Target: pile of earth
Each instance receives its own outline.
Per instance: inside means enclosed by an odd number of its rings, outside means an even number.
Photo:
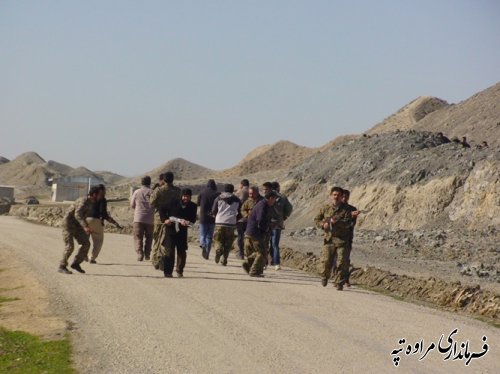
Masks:
[[[466,137],[473,146],[479,144],[483,141],[487,141],[492,146],[500,146],[500,82],[486,89],[457,104],[448,104],[443,100],[429,97],[419,98],[401,109],[401,110],[368,131],[367,134],[372,134],[407,129],[412,129],[422,131],[442,132],[449,137]]]
[[[496,323],[500,323],[500,295],[494,292],[482,289],[479,285],[471,286],[462,284],[458,281],[449,282],[433,277],[426,278],[401,275],[373,267],[350,268],[350,279],[351,283],[407,300],[431,305],[481,318]],[[311,253],[305,253],[288,248],[282,248],[282,264],[319,275],[319,269],[320,262],[319,257]]]
[[[115,183],[125,178],[117,174],[109,172],[94,172],[84,167],[74,168],[65,164],[50,160],[46,161],[38,154],[34,152],[28,152],[20,155],[11,161],[4,159],[5,162],[0,162],[0,184],[16,186],[16,195],[24,188],[31,188],[30,193],[35,194],[38,192],[47,193],[47,189],[50,184],[49,179],[54,178],[70,176],[75,176],[92,177],[96,179],[101,179],[106,184]]]
[[[299,164],[305,159],[319,150],[317,149],[300,146],[294,143],[287,141],[280,141],[271,145],[266,145],[256,148],[248,154],[234,167],[217,173],[216,178],[225,178],[235,176],[246,176],[251,175],[263,170],[279,170],[291,168]]]
[[[417,229],[425,227],[446,227],[457,223],[470,229],[500,225],[500,181],[498,172],[500,164],[500,148],[491,147],[486,149],[466,148],[453,142],[447,143],[435,133],[409,130],[365,136],[345,142],[315,154],[289,172],[286,177],[285,190],[296,208],[288,223],[291,228],[298,229],[311,226],[313,218],[327,199],[330,187],[337,185],[351,190],[351,202],[363,212],[358,221],[358,227],[366,229]]]

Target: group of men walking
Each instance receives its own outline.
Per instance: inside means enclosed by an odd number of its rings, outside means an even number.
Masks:
[[[280,246],[281,232],[285,227],[285,222],[292,214],[293,206],[285,195],[280,192],[279,182],[266,182],[261,187],[251,186],[247,179],[243,179],[237,192],[232,184],[224,184],[222,192],[218,192],[218,186],[212,178],[198,196],[197,203],[192,202],[192,192],[189,188],[181,189],[174,185],[174,175],[170,171],[160,175],[158,183],[151,187],[151,177],[142,178],[141,187],[134,192],[130,200],[130,207],[134,210],[133,235],[138,261],[151,261],[155,269],[161,270],[167,278],[173,277],[174,268],[178,277],[183,277],[188,247],[188,230],[199,218],[200,236],[199,240],[203,258],[209,261],[212,246],[216,247],[214,262],[226,267],[235,239],[239,257],[243,260],[242,267],[252,277],[261,277],[269,264],[280,270]],[[342,290],[344,285],[349,285],[348,275],[354,228],[359,211],[348,203],[349,191],[334,186],[331,191],[330,202],[321,209],[314,221],[325,233],[321,265],[322,285],[326,286],[333,272],[337,289]],[[104,185],[91,187],[87,197],[81,198],[70,207],[63,220],[63,236],[65,247],[59,269],[61,273],[69,274],[68,261],[74,249],[74,239],[81,245],[70,268],[85,273],[80,264],[87,259],[90,248],[89,235],[93,238],[94,247],[90,261],[94,264],[102,246],[104,219],[119,226],[107,210]]]

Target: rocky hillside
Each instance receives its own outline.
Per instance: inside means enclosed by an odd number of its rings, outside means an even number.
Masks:
[[[319,150],[301,146],[288,141],[280,141],[271,145],[262,146],[255,149],[244,157],[237,165],[232,168],[223,171],[218,174],[218,177],[244,176],[256,173],[263,170],[279,170],[291,168],[299,164],[308,157]]]
[[[388,118],[368,131],[367,134],[372,134],[411,129],[423,131],[442,132],[449,137],[461,137],[466,136],[472,145],[476,145],[485,140],[492,146],[500,145],[500,82],[457,104],[450,105],[440,99],[429,97],[423,97],[416,99]]]
[[[4,157],[0,156],[0,165],[6,163],[10,161],[10,160]]]
[[[363,213],[358,221],[359,227],[367,229],[409,229],[456,224],[472,228],[482,228],[500,225],[500,153],[498,147],[486,149],[465,148],[455,143],[444,143],[436,134],[411,130],[366,136],[337,145],[314,155],[288,173],[286,186],[290,197],[295,205],[295,212],[289,222],[289,227],[302,227],[311,226],[313,217],[327,198],[329,189],[335,184],[351,190],[351,200]]]

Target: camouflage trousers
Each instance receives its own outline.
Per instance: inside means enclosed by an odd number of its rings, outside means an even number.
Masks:
[[[214,236],[214,245],[216,250],[216,254],[222,258],[227,262],[227,259],[232,248],[235,238],[234,227],[216,226]]]
[[[163,260],[167,253],[165,248],[163,244],[165,237],[165,230],[166,228],[164,224],[159,224],[155,223],[154,227],[153,238],[153,245],[151,255],[151,260],[153,265],[155,269],[163,271],[164,267]]]
[[[320,274],[322,279],[329,279],[332,274],[332,268],[335,267],[334,271],[334,282],[343,286],[348,279],[349,274],[350,252],[350,246],[349,242],[338,242],[324,243],[320,261]],[[336,266],[334,263],[335,259],[337,260]]]
[[[248,272],[252,275],[262,274],[266,263],[267,249],[265,245],[267,242],[264,240],[259,240],[252,238],[248,236],[245,236],[244,241],[244,246],[246,261],[249,265],[250,271]]]
[[[68,261],[74,250],[74,240],[76,240],[80,246],[76,255],[74,259],[74,263],[80,264],[87,258],[90,247],[90,243],[89,236],[85,232],[81,226],[63,226],[62,233],[63,239],[65,246],[62,259],[59,266],[68,267]]]

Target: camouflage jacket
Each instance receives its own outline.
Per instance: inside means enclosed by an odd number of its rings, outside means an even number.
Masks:
[[[160,223],[160,217],[159,213],[163,210],[168,208],[172,203],[181,199],[181,189],[173,184],[165,184],[155,189],[154,189],[151,195],[150,202],[151,206],[157,214],[155,216],[155,223]]]
[[[77,199],[74,203],[69,209],[66,213],[63,219],[63,225],[67,227],[76,227],[81,226],[82,228],[89,227],[85,219],[90,215],[93,203],[88,197],[82,197]]]
[[[326,244],[334,242],[343,242],[350,241],[351,237],[353,219],[350,208],[345,203],[335,208],[332,204],[328,204],[323,207],[315,218],[315,223],[317,227],[324,230],[324,243]],[[335,218],[336,222],[331,224],[329,228],[325,230],[323,228],[323,224],[331,219],[332,217]]]
[[[257,203],[263,199],[264,198],[260,195],[256,201],[255,200],[250,198],[246,200],[243,204],[241,208],[241,213],[242,217],[239,222],[246,222],[248,219],[254,207]]]

